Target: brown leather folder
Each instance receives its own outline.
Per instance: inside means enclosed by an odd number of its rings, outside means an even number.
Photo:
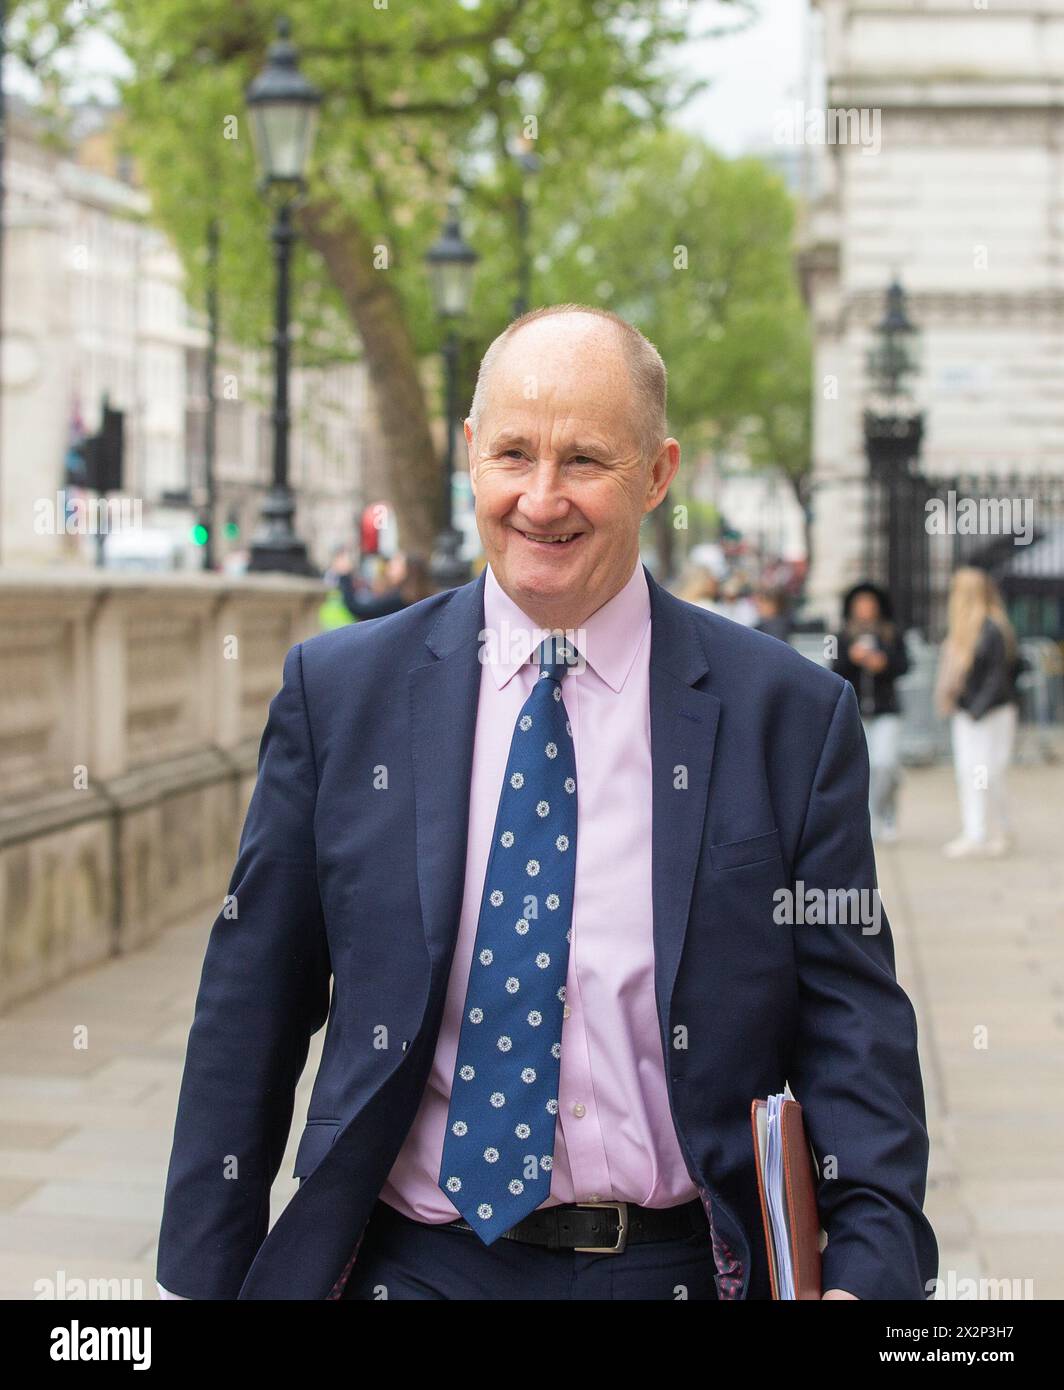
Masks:
[[[821,1296],[821,1232],[817,1203],[812,1151],[806,1134],[801,1106],[797,1100],[784,1099],[781,1111],[784,1187],[791,1260],[794,1273],[795,1298],[801,1300],[819,1300]],[[770,1276],[771,1296],[775,1300],[780,1298],[776,1269],[775,1246],[764,1182],[761,1143],[758,1127],[758,1113],[768,1108],[764,1099],[754,1099],[751,1109],[754,1156]]]

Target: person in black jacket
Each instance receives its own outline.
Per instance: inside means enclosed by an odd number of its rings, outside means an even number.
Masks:
[[[940,713],[951,718],[951,736],[963,827],[961,835],[944,846],[944,853],[951,858],[1005,854],[1010,847],[1005,779],[1015,737],[1018,709],[1016,678],[1019,667],[1016,639],[1000,595],[989,574],[975,567],[963,567],[954,574],[950,590],[948,634],[943,645],[936,688],[936,703]]]
[[[903,636],[894,623],[891,601],[885,589],[867,580],[853,586],[843,598],[843,626],[835,640],[834,670],[852,683],[856,692],[865,729],[870,765],[869,806],[873,836],[885,842],[896,838],[896,806],[900,775],[900,708],[895,687],[896,679],[908,670],[909,664]]]
[[[788,641],[792,626],[790,616],[787,610],[786,596],[780,589],[762,587],[755,592],[754,599],[758,614],[758,620],[754,625],[756,630],[764,632],[782,641]]]
[[[396,613],[434,592],[427,565],[421,556],[413,554],[407,556],[399,552],[388,561],[385,571],[385,587],[379,592],[364,594],[357,591],[353,579],[350,559],[345,563],[334,562],[333,568],[344,604],[356,620],[368,620]]]

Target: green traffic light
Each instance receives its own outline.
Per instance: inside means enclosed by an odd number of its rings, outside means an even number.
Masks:
[[[225,529],[225,534],[227,538],[234,539],[240,536],[240,528],[238,523],[234,521],[226,522]]]
[[[199,546],[206,545],[208,538],[208,528],[200,522],[192,528],[191,537],[194,543]]]

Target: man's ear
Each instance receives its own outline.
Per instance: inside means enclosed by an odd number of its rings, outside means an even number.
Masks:
[[[474,447],[474,438],[470,421],[468,417],[463,423],[463,430],[466,442],[469,474],[472,492],[475,500],[476,492],[476,459]]]
[[[655,509],[662,501],[678,470],[680,461],[680,445],[676,439],[669,437],[662,444],[648,472],[648,486],[644,512]],[[650,500],[652,492],[658,494],[655,501]]]

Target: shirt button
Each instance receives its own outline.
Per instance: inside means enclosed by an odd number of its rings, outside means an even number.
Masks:
[[[563,1010],[563,1016],[566,1020],[570,1017],[571,1013],[571,1009],[569,1005],[565,1003]]]
[[[586,1106],[582,1103],[578,1102],[573,1104],[572,1109],[572,1113],[575,1117],[580,1118],[586,1114]]]

